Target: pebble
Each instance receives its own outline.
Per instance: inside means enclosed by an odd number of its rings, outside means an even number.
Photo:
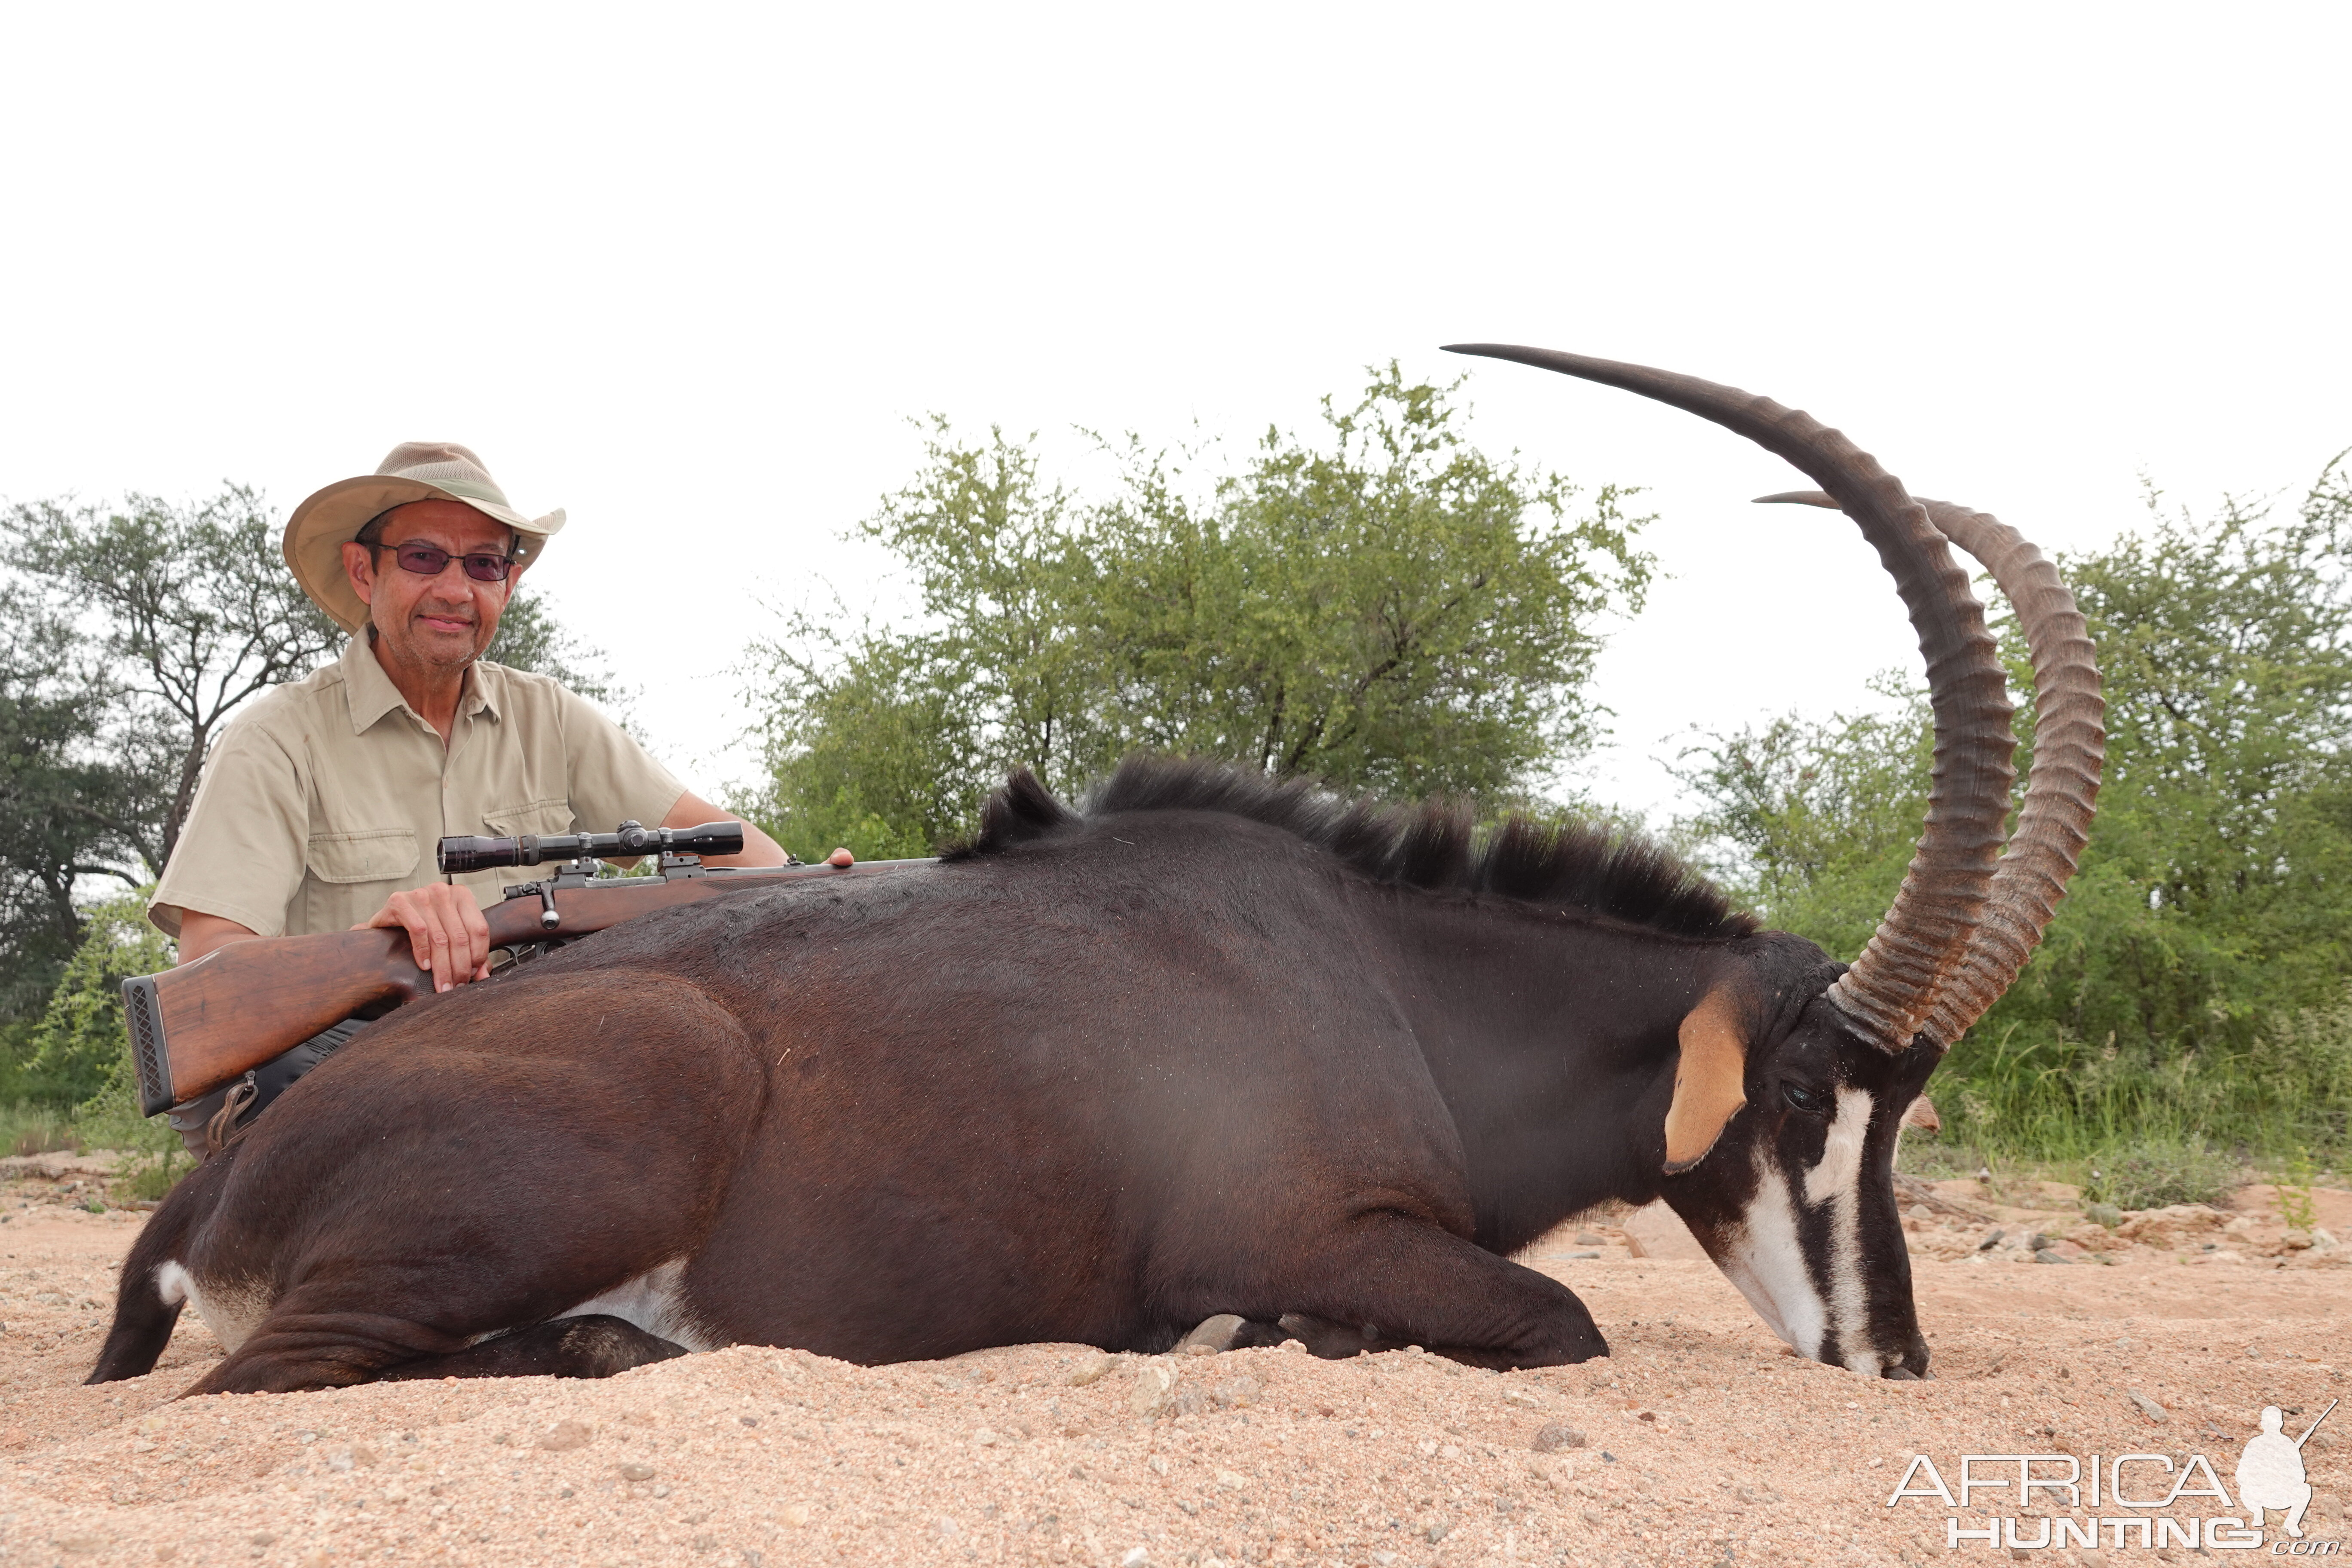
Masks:
[[[2046,1247],[2037,1248],[2033,1254],[2033,1261],[2037,1264],[2071,1265],[2073,1260]]]
[[[2106,1228],[2112,1229],[2121,1225],[2123,1220],[2123,1214],[2119,1207],[2106,1204],[2095,1203],[2087,1206],[2084,1211],[2086,1217]]]
[[[1582,1247],[1594,1247],[1605,1245],[1605,1238],[1600,1235],[1589,1232],[1580,1232],[1575,1238],[1576,1245]]]
[[[1554,1452],[1563,1448],[1582,1448],[1588,1441],[1583,1432],[1564,1423],[1553,1422],[1541,1426],[1530,1440],[1529,1448],[1538,1453]]]
[[[1118,1359],[1107,1352],[1097,1351],[1082,1359],[1069,1373],[1066,1380],[1067,1386],[1077,1387],[1087,1386],[1098,1381],[1111,1371],[1116,1364]]]
[[[539,1436],[536,1446],[545,1450],[560,1452],[572,1450],[585,1446],[593,1440],[593,1429],[579,1421],[567,1419],[555,1422]]]
[[[2143,1413],[2154,1420],[2161,1422],[2168,1418],[2168,1414],[2164,1406],[2147,1395],[2136,1390],[2126,1392],[2128,1399]]]
[[[1980,1252],[1989,1251],[2000,1244],[2004,1237],[2005,1232],[2001,1227],[1994,1227],[1977,1244],[1977,1250]]]
[[[1204,1321],[1181,1341],[1177,1349],[1183,1353],[1214,1353],[1230,1350],[1235,1338],[1246,1321],[1237,1314],[1225,1313],[1213,1316]]]
[[[1139,1367],[1130,1391],[1129,1408],[1137,1415],[1156,1416],[1174,1403],[1178,1376],[1175,1367],[1167,1361],[1154,1359]]]
[[[619,1468],[619,1473],[625,1480],[643,1482],[652,1479],[656,1472],[652,1467],[640,1462],[623,1463]]]

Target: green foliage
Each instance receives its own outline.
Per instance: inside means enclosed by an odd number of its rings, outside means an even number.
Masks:
[[[1951,1052],[1937,1082],[1949,1135],[1991,1150],[2087,1160],[2134,1148],[2187,1170],[2200,1143],[2257,1153],[2346,1148],[2352,1102],[2352,602],[2340,564],[2352,510],[2352,488],[2332,465],[2290,519],[2231,502],[2207,522],[2158,511],[2147,531],[2061,563],[2097,644],[2107,700],[2107,755],[2098,816],[2081,868],[2040,950],[2012,989]],[[1809,724],[1793,718],[1701,743],[1682,775],[1702,804],[1688,829],[1709,845],[1717,867],[1775,922],[1852,958],[1898,887],[1925,802],[1928,729],[1916,698],[1893,715]],[[2031,750],[2030,668],[2014,621],[2003,616],[2004,647],[2020,696],[2021,778]]]
[[[0,1022],[23,1023],[36,1016],[81,937],[81,920],[73,901],[77,882],[90,876],[131,877],[121,868],[137,862],[142,812],[140,772],[106,753],[112,694],[102,671],[90,667],[70,626],[45,609],[18,584],[0,584],[0,617],[10,632],[0,650]]]
[[[1807,936],[1843,958],[1859,953],[1883,916],[1908,863],[1924,817],[1933,731],[1924,692],[1884,676],[1873,687],[1895,704],[1892,711],[1838,714],[1820,724],[1789,715],[1730,734],[1708,732],[1685,750],[1674,773],[1701,808],[1679,826],[1720,880],[1781,929]]]
[[[2105,1168],[2095,1167],[2083,1194],[2087,1202],[2108,1204],[2120,1210],[2145,1209],[2186,1204],[2218,1205],[2237,1184],[2240,1173],[2237,1162],[2209,1146],[2201,1135],[2191,1134],[2182,1140],[2139,1140]]]
[[[79,1147],[79,1140],[69,1113],[53,1106],[19,1100],[0,1105],[0,1154],[24,1155]]]
[[[1034,452],[1000,433],[969,445],[935,421],[925,468],[863,528],[906,565],[919,596],[921,626],[832,632],[803,615],[764,653],[761,688],[771,785],[744,807],[804,856],[845,843],[863,855],[919,854],[971,821],[981,797],[1013,766],[1029,766],[1058,791],[1075,791],[1137,747],[1220,756],[1349,791],[1520,798],[1593,737],[1597,716],[1582,696],[1604,611],[1638,605],[1650,567],[1613,488],[1571,517],[1574,486],[1479,454],[1462,442],[1444,388],[1406,384],[1392,365],[1345,412],[1328,402],[1320,442],[1270,430],[1244,466],[1197,491],[1172,460],[1128,439],[1112,494],[1091,501],[1044,479]]]
[[[256,491],[232,485],[209,500],[187,506],[132,494],[118,508],[44,501],[11,507],[0,521],[14,565],[58,621],[83,636],[116,710],[110,745],[121,763],[146,783],[142,810],[119,824],[152,875],[166,862],[190,807],[203,760],[223,720],[250,696],[312,668],[340,644],[342,633],[300,593],[283,563],[277,523]]]
[[[120,989],[124,979],[169,968],[175,962],[171,942],[144,920],[144,904],[152,889],[146,888],[89,910],[88,933],[68,964],[28,1043],[30,1050],[22,1070],[24,1089],[29,1098],[50,1104],[77,1107],[128,1081],[131,1071]]]

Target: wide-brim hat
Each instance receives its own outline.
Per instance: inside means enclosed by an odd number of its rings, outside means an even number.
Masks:
[[[535,557],[550,536],[562,529],[566,515],[561,509],[532,520],[514,509],[476,453],[456,443],[408,442],[394,447],[373,475],[343,479],[319,489],[296,507],[286,526],[282,548],[289,568],[308,596],[347,630],[357,631],[368,620],[369,609],[352,586],[341,560],[341,546],[354,540],[370,521],[394,507],[419,500],[444,500],[460,502],[517,531],[513,557],[519,565]]]

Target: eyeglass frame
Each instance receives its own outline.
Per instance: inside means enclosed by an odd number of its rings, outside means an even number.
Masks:
[[[414,542],[393,544],[380,540],[354,540],[370,550],[373,561],[377,552],[391,551],[401,569],[415,575],[437,577],[446,572],[452,561],[459,563],[462,574],[467,581],[487,584],[509,583],[514,569],[520,563],[514,557],[486,552],[451,552],[434,545]],[[404,552],[441,556],[439,563],[428,571],[410,564],[401,558]],[[504,568],[497,577],[481,577],[473,571],[470,563],[478,561],[495,562]]]

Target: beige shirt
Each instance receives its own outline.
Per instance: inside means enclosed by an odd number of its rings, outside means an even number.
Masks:
[[[443,879],[436,868],[436,840],[443,836],[609,832],[625,819],[657,826],[685,792],[681,784],[598,710],[550,678],[481,662],[473,664],[448,743],[404,701],[362,635],[336,663],[259,697],[227,725],[208,759],[186,824],[148,910],[155,925],[176,937],[184,910],[220,916],[266,936],[341,931],[373,917],[393,893],[448,879],[469,888],[482,905],[497,902],[505,885],[545,876],[543,868],[520,868]]]

